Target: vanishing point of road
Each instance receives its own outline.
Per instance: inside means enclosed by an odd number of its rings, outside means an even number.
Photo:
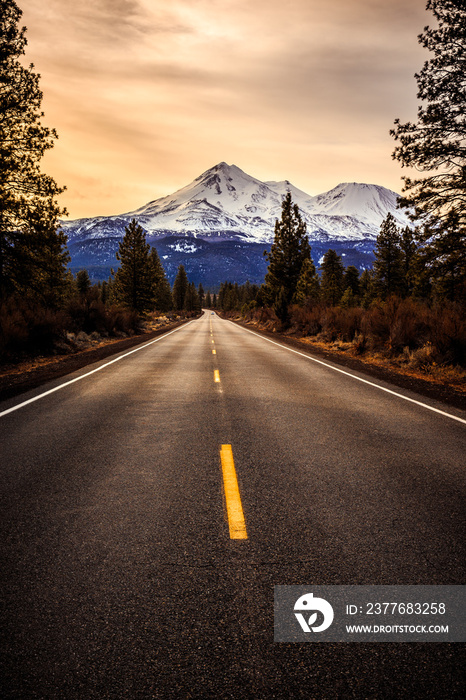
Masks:
[[[273,642],[273,585],[387,584],[465,584],[465,484],[466,413],[294,350],[206,312],[203,316],[151,341],[0,404],[1,476],[2,698],[68,700],[155,698],[463,698],[464,645],[439,643],[342,643],[282,644]]]

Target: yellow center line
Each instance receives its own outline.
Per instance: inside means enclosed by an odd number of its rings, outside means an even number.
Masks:
[[[248,539],[245,521],[233,457],[232,448],[228,443],[221,446],[220,454],[222,467],[226,505],[228,517],[230,537],[232,539]]]
[[[216,355],[216,349],[212,349],[212,354],[215,355]]]
[[[220,379],[219,370],[215,369],[214,372],[214,382],[220,382]]]

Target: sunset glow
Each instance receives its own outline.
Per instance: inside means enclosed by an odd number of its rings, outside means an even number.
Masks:
[[[394,144],[388,133],[396,117],[406,120],[416,116],[416,84],[413,76],[427,58],[416,37],[431,18],[425,11],[425,0],[383,2],[379,0],[328,0],[325,4],[317,0],[258,0],[252,5],[244,0],[153,0],[77,0],[73,3],[55,0],[21,0],[22,23],[28,27],[25,61],[33,62],[42,79],[44,123],[57,129],[60,138],[43,163],[43,169],[68,187],[60,202],[68,208],[71,218],[122,213],[182,187],[218,161],[232,162],[261,180],[288,180],[301,189],[313,195],[346,181],[377,183],[400,192],[402,170],[391,158]]]

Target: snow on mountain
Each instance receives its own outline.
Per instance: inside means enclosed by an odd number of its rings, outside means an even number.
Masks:
[[[392,213],[403,225],[407,225],[407,217],[403,215],[401,211],[396,209],[398,195],[394,192],[383,187],[376,185],[353,183],[342,183],[331,190],[312,198],[313,211],[321,215],[342,216],[350,216],[366,220],[379,228],[388,211]]]
[[[204,239],[270,243],[273,239],[275,222],[281,215],[281,205],[287,191],[291,192],[293,200],[298,206],[306,223],[310,240],[352,241],[374,239],[386,214],[390,211],[401,225],[407,225],[408,219],[396,206],[397,194],[381,186],[353,183],[344,183],[325,193],[315,196],[309,195],[295,187],[287,180],[280,182],[263,182],[247,174],[236,166],[222,162],[202,174],[191,183],[171,195],[157,199],[131,212],[113,217],[100,217],[63,222],[63,227],[71,241],[95,238],[121,237],[128,222],[134,217],[146,230],[150,240],[170,235],[192,236]]]
[[[273,191],[264,183],[248,175],[236,166],[220,163],[197,178],[190,184],[171,195],[154,201],[124,216],[131,218],[135,218],[153,235],[162,232],[188,233],[202,237],[237,237],[254,240],[265,240],[268,228],[272,225],[272,232],[276,215],[272,213],[281,210],[281,196]]]

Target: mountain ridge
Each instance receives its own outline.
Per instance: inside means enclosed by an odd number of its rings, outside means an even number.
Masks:
[[[288,180],[263,182],[241,170],[238,166],[222,162],[205,171],[186,186],[169,195],[154,200],[132,211],[113,216],[86,218],[62,222],[62,227],[70,241],[120,235],[129,221],[135,218],[146,231],[150,239],[156,239],[171,235],[184,235],[208,239],[269,243],[273,240],[275,220],[280,217],[283,198],[289,190],[307,225],[309,240],[359,241],[376,238],[382,221],[390,210],[400,225],[408,225],[408,218],[397,207],[398,194],[382,186],[363,183],[341,183],[329,191],[316,195],[310,195],[297,188]]]

